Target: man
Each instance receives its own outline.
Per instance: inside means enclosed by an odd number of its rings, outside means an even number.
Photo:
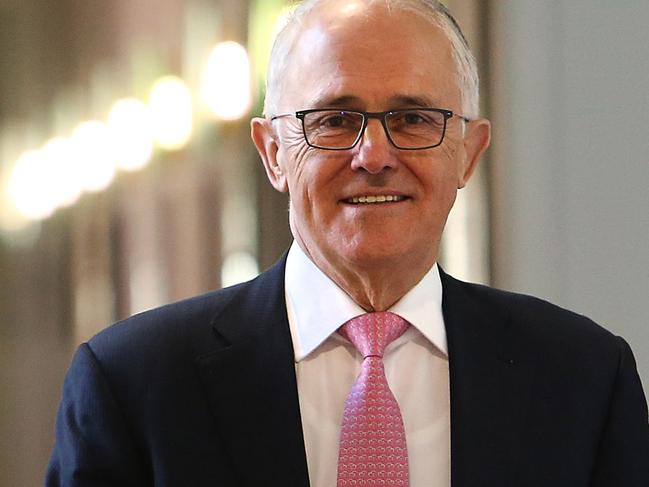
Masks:
[[[304,3],[278,38],[272,56],[264,118],[252,121],[252,134],[272,186],[290,195],[290,225],[295,241],[285,259],[253,281],[133,317],[101,333],[79,349],[67,377],[57,424],[57,440],[47,476],[47,485],[330,486],[334,485],[489,486],[649,486],[649,428],[646,402],[629,345],[589,320],[537,299],[460,282],[447,275],[436,265],[441,234],[458,189],[466,184],[490,138],[490,122],[478,117],[476,67],[457,25],[443,7],[433,0],[317,0]]]

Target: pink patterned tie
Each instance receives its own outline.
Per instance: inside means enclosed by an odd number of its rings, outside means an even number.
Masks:
[[[391,312],[375,312],[359,316],[345,323],[338,332],[350,341],[364,357],[360,373],[347,397],[342,423],[338,464],[337,487],[350,486],[361,486],[372,487],[381,485],[400,486],[409,486],[409,481],[407,448],[403,422],[398,404],[387,384],[382,357],[386,346],[405,332],[409,325],[403,318]]]

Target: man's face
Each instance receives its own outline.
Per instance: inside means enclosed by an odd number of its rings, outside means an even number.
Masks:
[[[354,149],[340,151],[315,149],[306,145],[299,119],[286,117],[265,123],[265,137],[254,137],[275,189],[289,192],[291,229],[297,241],[317,265],[331,276],[349,269],[370,269],[379,265],[409,273],[418,268],[420,276],[435,262],[442,230],[458,189],[466,182],[477,158],[488,142],[488,122],[471,122],[480,126],[481,141],[467,142],[475,131],[455,116],[449,120],[443,143],[436,148],[412,151],[400,150],[391,145],[379,120],[370,120],[362,139]],[[440,30],[413,13],[389,12],[383,6],[356,8],[364,2],[343,1],[339,7],[330,4],[314,13],[298,36],[282,91],[280,112],[330,107],[372,111],[419,107],[437,107],[461,113],[461,99],[449,42]],[[380,197],[377,203],[355,203],[358,197]]]

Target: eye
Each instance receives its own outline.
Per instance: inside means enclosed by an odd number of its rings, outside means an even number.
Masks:
[[[328,112],[322,113],[318,120],[318,124],[321,129],[331,130],[336,129],[356,129],[360,122],[362,124],[362,118],[353,113],[342,111],[330,111]]]
[[[320,123],[323,127],[328,128],[340,128],[345,126],[347,122],[347,117],[342,113],[338,113],[336,114],[331,114],[323,117]]]
[[[304,121],[305,131],[310,134],[316,134],[330,136],[355,132],[362,126],[363,118],[361,114],[354,112],[349,112],[341,110],[321,110],[310,112],[305,116]]]
[[[408,125],[415,125],[420,124],[426,122],[426,121],[422,115],[418,112],[406,112],[403,116],[403,122]]]
[[[444,115],[438,112],[429,110],[406,110],[402,111],[396,111],[387,119],[391,129],[396,130],[438,130],[444,127]]]

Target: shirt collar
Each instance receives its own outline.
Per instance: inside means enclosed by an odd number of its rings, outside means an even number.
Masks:
[[[294,240],[287,257],[285,275],[285,293],[287,309],[296,362],[303,360],[339,328],[343,323],[365,312],[358,304],[310,260]],[[447,341],[442,312],[442,287],[437,264],[435,264],[416,285],[388,310],[397,314],[408,321],[438,349],[447,357]]]

